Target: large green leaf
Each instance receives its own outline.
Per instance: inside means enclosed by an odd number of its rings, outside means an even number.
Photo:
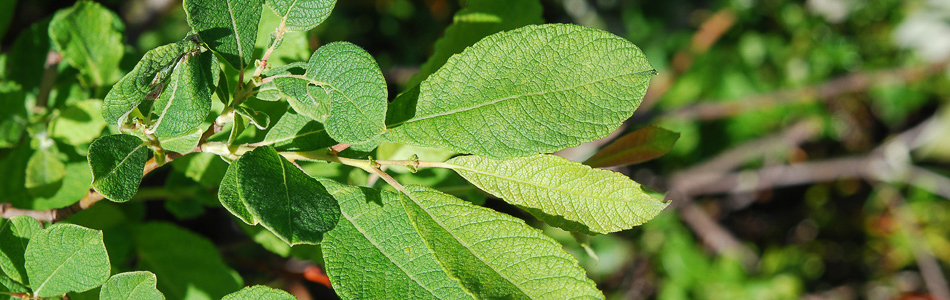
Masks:
[[[587,160],[585,164],[594,167],[601,167],[622,166],[644,162],[664,155],[670,151],[679,137],[679,133],[674,132],[652,125],[631,132],[619,138],[599,151]]]
[[[60,158],[52,141],[47,139],[49,145],[43,145],[29,158],[27,165],[25,186],[29,189],[34,189],[38,188],[51,189],[55,192],[56,187],[52,186],[62,181],[66,174],[66,167]],[[41,144],[45,144],[47,142],[41,142]]]
[[[135,272],[128,272],[114,275],[101,287],[99,300],[165,300],[164,295],[156,288],[157,279],[155,274],[145,271],[139,271]]]
[[[102,116],[108,124],[117,124],[124,123],[124,117],[134,110],[146,98],[155,99],[165,86],[167,77],[171,75],[172,71],[183,54],[189,50],[191,42],[178,42],[164,45],[148,51],[130,72],[123,77],[117,82],[106,96],[102,105]]]
[[[122,43],[122,33],[124,26],[120,18],[112,12],[95,2],[89,1],[79,1],[72,7],[58,11],[50,22],[49,29],[49,36],[67,62],[78,69],[91,79],[93,85],[98,87],[113,81],[117,74],[119,63],[124,53],[124,47]]]
[[[307,31],[315,27],[324,21],[330,14],[336,3],[336,0],[267,0],[267,4],[272,8],[277,15],[286,18],[286,28],[291,31]]]
[[[145,164],[148,158],[147,148],[141,139],[130,135],[119,134],[102,137],[90,143],[88,159],[93,175],[92,187],[98,192],[110,200],[118,202],[124,202],[130,200],[137,191],[142,179]]]
[[[281,118],[268,132],[260,145],[272,145],[275,149],[293,151],[308,151],[331,146],[337,143],[329,137],[323,125],[306,116],[297,113],[290,108]]]
[[[340,215],[340,208],[335,199],[329,194],[324,186],[309,176],[292,163],[281,156],[271,147],[260,147],[246,153],[236,162],[236,181],[225,176],[224,183],[229,184],[229,197],[233,199],[236,190],[236,198],[244,203],[248,215],[236,214],[248,223],[253,225],[254,219],[289,244],[316,244],[322,240],[324,233],[332,229],[338,222]],[[236,205],[233,211],[240,211],[240,206]]]
[[[98,100],[83,100],[61,111],[59,115],[50,122],[50,133],[51,137],[65,141],[72,145],[78,145],[88,143],[92,141],[99,136],[106,124],[102,117],[101,110],[102,102]]]
[[[645,94],[649,80],[655,73],[643,53],[629,41],[603,31],[569,24],[548,24],[526,27],[489,36],[461,53],[449,59],[444,66],[420,85],[417,100],[406,96],[403,102],[417,101],[415,105],[402,105],[409,110],[407,118],[394,121],[384,138],[393,142],[452,149],[458,152],[501,158],[551,152],[606,136],[632,115]]]
[[[184,299],[191,300],[218,299],[241,288],[244,282],[238,274],[223,262],[216,246],[206,238],[171,224],[161,223],[147,223],[133,229],[134,242],[138,255],[138,269],[151,271],[160,279],[157,283],[158,289],[170,299]]]
[[[418,232],[449,274],[459,279],[468,291],[483,299],[604,299],[603,295],[579,266],[575,258],[563,250],[560,244],[537,230],[526,225],[523,221],[487,208],[476,206],[447,194],[421,186],[407,186],[410,197],[403,197],[403,204]]]
[[[235,216],[250,225],[256,225],[260,221],[252,214],[240,192],[240,187],[238,184],[238,165],[235,161],[228,168],[220,184],[218,191],[218,197],[223,207],[229,211]]]
[[[31,238],[38,232],[43,230],[40,223],[34,218],[27,216],[17,216],[7,220],[0,220],[0,271],[5,274],[11,279],[21,284],[25,285],[29,284],[25,266],[24,254]]]
[[[622,174],[606,170],[596,169],[553,155],[537,155],[499,160],[476,156],[458,156],[446,162],[452,169],[483,190],[525,209],[551,225],[574,231],[589,233],[606,233],[629,229],[650,220],[666,207],[665,203],[644,193],[638,184]]]
[[[247,299],[264,300],[295,300],[297,298],[287,292],[261,285],[257,285],[250,287],[246,287],[237,292],[226,295],[222,300],[243,300]]]
[[[433,53],[425,63],[421,65],[417,74],[413,76],[409,82],[410,87],[418,84],[441,67],[451,56],[462,52],[465,48],[474,44],[486,36],[502,31],[515,29],[526,25],[543,23],[541,3],[537,0],[510,0],[506,1],[488,0],[469,0],[464,2],[466,6],[456,13],[451,24],[445,29],[444,35],[433,45]]]
[[[226,62],[236,69],[243,72],[246,67],[250,65],[252,58],[262,11],[263,0],[185,0],[183,5],[187,14],[187,21],[195,30],[203,42],[207,43],[210,48],[223,56]]]
[[[343,217],[335,229],[329,232],[322,244],[327,272],[338,294],[345,298],[455,299],[474,298],[449,274],[443,270],[432,249],[427,248],[424,241],[413,225],[401,203],[398,194],[344,185],[328,180],[321,181],[340,202]]]
[[[161,94],[152,107],[152,113],[156,118],[149,128],[160,140],[185,135],[200,125],[208,115],[211,107],[211,95],[216,81],[213,74],[217,74],[216,60],[211,52],[195,55],[185,54],[171,75],[170,83]]]
[[[57,183],[47,187],[59,188],[52,190],[46,190],[42,187],[29,189],[29,193],[33,198],[28,202],[14,204],[20,207],[41,210],[53,209],[65,207],[77,202],[88,193],[90,182],[92,182],[92,177],[89,164],[85,161],[76,161],[65,164],[65,173],[67,174],[60,183]]]
[[[28,244],[24,254],[26,270],[34,296],[43,297],[59,296],[68,292],[83,292],[102,285],[108,278],[110,273],[110,263],[103,240],[102,231],[85,228],[77,225],[60,223],[51,226],[45,230],[35,233]]]

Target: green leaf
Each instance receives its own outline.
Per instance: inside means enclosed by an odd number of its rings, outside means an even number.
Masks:
[[[0,38],[3,38],[10,23],[13,19],[13,15],[16,6],[17,0],[11,0],[7,1],[3,1],[0,5]]]
[[[418,84],[440,68],[453,55],[460,53],[466,48],[474,44],[483,38],[495,33],[518,28],[526,25],[543,23],[541,3],[537,0],[511,0],[507,1],[485,0],[469,0],[464,2],[465,7],[456,13],[451,24],[445,29],[444,35],[433,45],[433,53],[425,63],[420,66],[418,73],[411,78],[408,85],[413,86]]]
[[[118,124],[125,123],[124,118],[138,106],[145,98],[155,99],[164,89],[167,79],[183,54],[191,48],[190,41],[167,44],[148,51],[141,59],[134,68],[117,82],[106,96],[102,105],[102,115],[107,124]]]
[[[202,128],[195,128],[179,136],[166,138],[162,138],[159,140],[163,149],[174,152],[181,153],[187,153],[196,148],[203,133]]]
[[[120,18],[114,13],[95,2],[89,1],[79,1],[72,7],[58,11],[50,22],[49,29],[49,36],[62,55],[64,60],[90,78],[94,86],[102,86],[113,81],[117,74],[119,63],[124,53],[124,47],[122,41],[122,33],[124,26]]]
[[[138,269],[151,271],[162,279],[157,282],[158,289],[170,299],[186,299],[191,300],[218,299],[243,287],[243,281],[238,274],[223,262],[215,245],[207,239],[194,233],[171,224],[163,223],[147,223],[133,229],[134,242],[138,256]]]
[[[13,293],[17,293],[26,294],[30,292],[29,288],[20,283],[13,280],[1,274],[0,275],[0,299],[5,300],[16,300],[21,298],[14,298],[5,294],[8,292]]]
[[[101,300],[163,300],[166,298],[156,287],[157,279],[155,274],[145,271],[136,271],[117,274],[112,276],[101,288],[99,296]]]
[[[0,85],[0,107],[5,108],[0,111],[0,148],[7,148],[12,147],[18,143],[26,129],[28,121],[27,118],[28,114],[24,102],[24,94],[20,86],[12,82],[2,82]]]
[[[194,153],[175,160],[171,163],[175,170],[182,173],[187,177],[199,183],[205,187],[211,188],[218,187],[229,165],[224,160],[213,154],[207,153]]]
[[[50,189],[53,185],[62,181],[66,174],[65,164],[59,159],[59,154],[51,140],[48,140],[50,144],[37,150],[30,158],[27,164],[25,186],[29,189],[43,188]]]
[[[211,97],[214,86],[212,84],[216,81],[213,74],[217,74],[216,61],[212,53],[206,53],[196,56],[186,53],[172,73],[170,82],[152,107],[152,114],[158,117],[148,129],[161,139],[180,136],[190,132],[201,124],[207,116],[211,108]]]
[[[296,113],[293,109],[289,109],[266,135],[264,139],[259,145],[270,145],[279,150],[284,151],[308,151],[328,147],[337,143],[329,137],[323,125],[306,116]]]
[[[670,151],[681,134],[652,125],[634,131],[619,138],[599,151],[584,163],[593,167],[603,167],[622,166],[644,162],[664,155]]]
[[[60,139],[72,145],[78,145],[89,143],[99,136],[106,125],[101,113],[102,109],[102,102],[98,100],[83,100],[61,111],[59,115],[51,121],[50,126],[51,137]]]
[[[46,59],[48,54],[51,49],[49,31],[49,20],[42,20],[29,26],[29,28],[20,32],[9,51],[8,62],[6,66],[6,71],[7,79],[15,81],[21,85],[24,91],[32,92],[37,89],[43,76]]]
[[[238,199],[243,200],[250,215],[265,227],[289,244],[315,244],[321,242],[324,233],[332,229],[339,222],[340,210],[336,200],[328,193],[325,187],[281,156],[271,147],[260,147],[244,154],[237,162],[237,179],[236,183]]]
[[[475,298],[462,288],[461,284],[442,268],[432,249],[427,248],[425,241],[410,220],[400,201],[400,195],[390,192],[382,192],[368,188],[348,186],[328,180],[321,180],[327,189],[339,200],[343,217],[335,229],[329,232],[322,244],[327,274],[333,283],[335,291],[343,298],[457,299]]]
[[[607,233],[628,229],[646,222],[661,212],[668,205],[643,192],[639,184],[620,173],[592,168],[554,155],[537,155],[533,156],[497,160],[476,156],[458,156],[446,162],[455,171],[478,187],[508,202],[524,209],[553,226],[584,233]]]
[[[286,18],[286,28],[291,31],[307,31],[314,28],[325,20],[330,14],[336,3],[336,0],[268,0],[266,5],[270,6],[277,15]]]
[[[183,5],[187,14],[187,21],[195,30],[200,38],[213,50],[221,54],[227,63],[236,69],[242,72],[251,62],[263,6],[263,0],[185,0]]]
[[[52,297],[61,295],[67,292],[83,292],[102,285],[108,279],[110,272],[110,263],[103,240],[102,232],[71,224],[60,223],[51,226],[45,230],[35,233],[28,244],[24,255],[30,286],[34,292],[34,296],[43,297]]]
[[[245,299],[262,300],[296,300],[297,298],[290,294],[282,290],[276,289],[261,285],[257,285],[250,287],[246,287],[239,291],[225,296],[222,300],[241,300]]]
[[[444,66],[420,85],[417,102],[411,117],[394,123],[384,138],[392,142],[451,149],[458,152],[501,158],[551,152],[606,136],[632,115],[645,94],[649,80],[655,73],[643,53],[629,41],[603,31],[570,24],[548,24],[526,27],[489,36],[461,53],[449,59]],[[414,99],[402,101],[411,103]]]
[[[404,206],[410,218],[430,249],[434,252],[444,269],[452,276],[459,279],[470,292],[483,299],[576,299],[580,298],[603,299],[603,295],[586,275],[574,257],[564,251],[559,243],[537,230],[526,225],[523,221],[487,208],[476,206],[452,196],[422,186],[407,186],[410,197],[402,197]]]
[[[147,149],[143,141],[134,136],[119,134],[102,137],[90,143],[88,159],[93,175],[92,187],[98,192],[110,200],[117,202],[124,202],[130,200],[137,191],[142,179],[145,164],[148,158]]]
[[[235,108],[235,112],[239,115],[247,119],[249,123],[261,130],[265,130],[269,126],[270,122],[270,117],[266,113],[262,112],[243,106],[239,106]]]
[[[220,184],[218,191],[218,197],[223,207],[229,211],[235,216],[250,225],[256,225],[260,221],[252,214],[240,192],[240,187],[238,184],[238,165],[235,161],[228,168]]]
[[[297,112],[319,122],[325,122],[331,112],[332,104],[329,96],[325,93],[317,93],[311,94],[308,87],[313,86],[310,79],[300,77],[275,77],[273,80],[275,87],[285,95],[290,106]]]
[[[345,42],[335,42],[323,46],[312,54],[305,76],[323,84],[318,87],[308,87],[308,95],[317,98],[329,95],[331,111],[324,123],[330,136],[340,143],[357,144],[371,140],[386,131],[385,124],[388,92],[385,80],[375,60],[363,49],[353,44]]]
[[[273,67],[296,63],[305,63],[312,52],[309,45],[309,37],[307,32],[293,31],[287,31],[285,25],[285,31],[281,40],[278,48],[273,49],[267,61],[267,67]],[[281,23],[283,18],[279,16],[271,9],[263,9],[257,37],[257,43],[255,46],[255,57],[262,57],[264,52],[271,46],[274,41],[274,33]]]
[[[264,77],[273,77],[275,79],[282,75],[301,75],[305,73],[307,65],[306,62],[298,61],[295,62],[265,70]],[[265,101],[279,101],[283,95],[277,87],[273,79],[262,84],[255,95],[257,99]],[[308,49],[305,55],[311,54]]]
[[[65,207],[77,202],[88,193],[90,182],[92,182],[92,176],[89,164],[85,161],[76,161],[65,164],[65,171],[66,175],[60,184],[56,184],[57,190],[45,190],[42,187],[28,190],[33,197],[28,205],[17,204],[24,208],[39,210],[55,209]]]
[[[0,270],[4,273],[11,279],[21,284],[25,285],[29,285],[25,264],[24,254],[31,238],[38,232],[43,230],[40,223],[34,218],[27,216],[16,216],[8,220],[4,220],[0,221]]]

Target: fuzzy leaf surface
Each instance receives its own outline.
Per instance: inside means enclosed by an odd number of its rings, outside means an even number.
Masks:
[[[649,80],[656,73],[642,52],[629,41],[604,31],[570,24],[546,24],[529,26],[492,35],[480,41],[460,54],[449,59],[444,66],[420,85],[417,99],[407,99],[416,102],[408,117],[393,123],[384,138],[392,142],[451,149],[457,152],[501,158],[551,152],[606,136],[632,115],[645,94]],[[414,105],[405,105],[411,110]]]
[[[123,117],[127,115],[141,103],[158,84],[164,84],[166,79],[172,72],[180,57],[188,50],[187,43],[170,43],[148,51],[130,72],[120,79],[107,94],[102,105],[102,115],[107,124],[115,124],[124,123]]]
[[[226,62],[239,71],[243,71],[252,61],[255,43],[263,5],[263,0],[184,0],[183,5],[187,14],[187,21],[195,30],[203,42],[207,43],[210,48],[223,56]]]
[[[164,295],[156,288],[157,279],[155,274],[147,271],[138,271],[134,272],[127,272],[114,275],[101,287],[100,294],[100,300],[165,300]]]
[[[276,14],[281,17],[286,18],[286,28],[291,31],[307,31],[314,28],[325,20],[330,14],[336,3],[336,0],[267,0],[267,5],[271,7]]]
[[[620,173],[592,168],[554,155],[536,155],[498,160],[477,156],[458,156],[447,161],[455,171],[481,189],[524,209],[553,226],[561,227],[567,230],[588,233],[607,233],[628,229],[646,222],[661,212],[667,206],[660,199],[656,199],[643,192],[639,184]]]
[[[171,75],[168,85],[155,102],[152,108],[152,113],[156,118],[149,128],[161,141],[166,138],[177,137],[187,134],[200,125],[207,116],[211,108],[211,95],[216,81],[213,74],[217,74],[215,66],[217,64],[213,54],[209,52],[197,56],[188,54],[183,57]]]
[[[385,121],[386,117],[388,92],[385,80],[376,62],[371,55],[358,46],[347,42],[335,42],[320,47],[310,58],[305,76],[319,82],[325,83],[321,86],[308,87],[308,95],[315,98],[330,96],[330,113],[324,122],[330,136],[341,143],[356,144],[369,141],[386,131]]]
[[[324,186],[281,156],[271,147],[260,147],[246,153],[237,161],[237,191],[240,199],[244,201],[249,214],[280,238],[290,244],[315,244],[321,241],[325,232],[329,231],[339,222],[340,210],[336,200],[329,194]]]
[[[418,84],[440,68],[451,56],[462,52],[465,48],[474,44],[485,37],[498,32],[515,29],[526,25],[543,23],[541,3],[537,0],[510,0],[506,1],[486,0],[470,0],[465,2],[465,7],[457,12],[453,19],[453,23],[446,27],[444,34],[434,45],[433,53],[425,63],[421,65],[417,74],[412,77],[408,85],[413,86]]]
[[[91,168],[93,177],[92,186],[95,190],[110,200],[117,202],[124,202],[130,200],[137,191],[142,179],[145,164],[148,158],[147,148],[142,140],[134,136],[121,134],[102,137],[92,142],[89,147],[88,161]]]
[[[680,134],[655,126],[651,125],[631,132],[617,139],[610,144],[606,146],[583,163],[593,167],[603,167],[622,166],[640,163],[660,157],[668,153],[673,147]]]
[[[72,224],[59,223],[51,226],[45,230],[35,233],[28,244],[24,254],[26,271],[29,278],[30,286],[34,292],[34,296],[43,297],[59,296],[68,292],[83,292],[102,285],[108,279],[110,272],[110,263],[103,240],[102,232]]]
[[[86,76],[91,79],[93,85],[98,87],[113,81],[118,69],[119,63],[124,53],[124,48],[122,40],[123,23],[116,14],[95,2],[89,1],[79,1],[72,7],[58,11],[50,22],[48,35],[68,63],[78,69]]]
[[[254,285],[256,286],[246,287],[237,292],[226,295],[222,300],[243,300],[247,299],[268,300],[297,300],[294,296],[282,290],[276,289],[261,285]]]
[[[33,235],[43,230],[40,223],[34,218],[27,216],[18,216],[0,221],[0,271],[11,279],[23,285],[29,284],[25,266],[24,254],[28,244]]]
[[[372,298],[433,299],[475,299],[465,289],[442,268],[432,249],[427,248],[425,241],[413,225],[400,201],[400,195],[390,192],[382,192],[368,188],[343,185],[329,180],[321,181],[340,202],[342,217],[336,228],[329,232],[322,244],[327,273],[334,285],[335,290],[344,298]]]
[[[563,250],[559,243],[527,225],[521,220],[484,207],[476,206],[447,194],[421,186],[407,186],[410,197],[403,197],[402,202],[410,218],[429,248],[433,251],[445,270],[452,276],[459,279],[465,288],[477,297],[484,299],[603,299],[604,295],[597,289],[593,281],[589,279],[574,257]]]

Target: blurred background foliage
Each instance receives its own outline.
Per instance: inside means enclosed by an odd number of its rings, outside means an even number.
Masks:
[[[403,184],[422,183],[523,218],[562,242],[611,299],[948,299],[946,275],[950,267],[950,171],[950,145],[944,137],[949,131],[947,62],[950,57],[950,2],[937,0],[665,0],[542,0],[544,20],[553,23],[575,23],[609,31],[638,44],[659,72],[639,110],[614,137],[652,123],[681,134],[670,154],[643,164],[614,168],[674,201],[668,210],[644,226],[620,233],[586,238],[548,227],[518,209],[489,198],[448,170],[425,170],[413,176],[391,169]],[[115,271],[150,269],[159,276],[159,286],[171,299],[185,294],[170,291],[190,286],[209,298],[241,285],[263,283],[288,289],[299,297],[333,297],[320,268],[319,246],[288,246],[269,233],[237,222],[217,204],[215,189],[227,163],[210,155],[196,153],[148,176],[135,201],[119,205],[103,202],[67,220],[103,231]],[[98,118],[99,101],[109,88],[90,86],[74,68],[53,64],[55,84],[44,97],[40,87],[50,48],[45,29],[54,11],[73,5],[73,1],[36,0],[0,1],[0,102],[0,131],[26,133],[0,138],[0,186],[5,201],[22,208],[45,209],[69,205],[84,195],[90,178],[84,155],[89,142],[102,132],[116,132]],[[285,40],[276,65],[304,60],[320,45],[344,39],[372,53],[385,73],[392,96],[404,90],[462,4],[453,0],[341,0],[327,22],[313,30]],[[126,73],[147,49],[182,39],[189,29],[179,1],[169,0],[99,1],[125,21],[125,52],[119,70]],[[52,155],[67,175],[54,186],[24,186],[28,162]],[[356,169],[320,164],[302,165],[309,173],[355,184],[384,186]],[[423,159],[443,160],[453,153],[383,144],[375,158],[404,158],[415,152]],[[610,139],[559,152],[565,157],[582,162]],[[287,104],[259,101],[251,103],[276,120]],[[266,10],[258,44],[263,44],[276,19]],[[191,250],[164,249],[178,240],[197,245]],[[204,259],[200,266],[188,265],[190,255]],[[249,128],[246,139],[264,134]],[[36,110],[39,97],[48,103]]]

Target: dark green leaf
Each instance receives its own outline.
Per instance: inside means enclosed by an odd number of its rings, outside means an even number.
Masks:
[[[23,285],[29,285],[25,264],[24,254],[31,238],[38,232],[43,230],[40,223],[34,218],[27,216],[17,216],[7,220],[0,220],[0,271],[13,280]]]
[[[290,244],[315,244],[321,241],[324,233],[332,229],[340,218],[340,210],[336,201],[321,184],[281,156],[271,147],[260,147],[244,154],[237,162],[237,184],[238,199],[243,200],[249,213],[265,227]]]
[[[21,138],[27,126],[28,121],[27,118],[28,114],[24,102],[24,94],[20,86],[12,82],[2,82],[0,85],[0,106],[5,109],[0,110],[0,148],[6,148],[13,147]]]
[[[79,1],[72,7],[58,11],[50,22],[49,29],[49,36],[67,62],[78,69],[92,80],[92,84],[97,87],[113,82],[117,74],[119,62],[124,54],[124,47],[122,43],[122,33],[124,25],[117,15],[95,2],[89,1]]]
[[[77,225],[60,223],[51,226],[45,230],[35,233],[28,244],[24,255],[29,282],[35,296],[42,297],[52,297],[61,295],[67,292],[82,292],[92,289],[101,285],[108,279],[110,271],[110,264],[104,243],[101,231],[85,228]]]
[[[101,287],[99,300],[165,300],[164,296],[156,287],[157,279],[155,274],[145,271],[140,271],[136,272],[128,272],[114,275]]]
[[[88,159],[93,175],[92,185],[95,190],[110,200],[117,202],[124,202],[130,200],[137,191],[143,175],[144,166],[148,158],[147,149],[143,141],[134,136],[120,134],[101,137],[90,144]]]
[[[679,137],[679,134],[656,126],[651,125],[634,131],[623,136],[617,139],[599,151],[586,161],[585,164],[595,167],[605,167],[622,166],[644,162],[664,155],[670,151]]]
[[[252,225],[258,224],[259,220],[251,213],[244,199],[241,195],[240,188],[238,184],[238,165],[236,161],[229,166],[220,184],[218,191],[218,197],[223,207],[229,211],[234,215],[246,223]]]
[[[451,149],[458,152],[501,158],[551,152],[606,136],[632,115],[645,94],[648,83],[655,72],[641,51],[629,41],[603,31],[570,24],[547,24],[526,27],[489,36],[461,53],[449,59],[445,65],[421,84],[412,117],[393,124],[384,139],[393,142]]]
[[[17,0],[7,0],[0,3],[0,38],[3,38],[9,25],[13,18],[12,17],[16,6]]]
[[[166,78],[171,75],[172,71],[182,55],[192,47],[187,41],[176,43],[167,44],[148,51],[132,70],[117,82],[106,96],[102,105],[102,116],[108,124],[119,124],[125,122],[124,117],[136,108],[145,98],[155,99],[164,88],[167,83]]]
[[[207,43],[210,48],[223,56],[226,62],[236,69],[242,72],[251,62],[263,6],[263,0],[185,0],[183,5],[187,14],[188,23],[194,28],[203,42]]]
[[[156,101],[152,109],[152,114],[158,117],[148,129],[161,139],[181,136],[189,133],[201,124],[207,116],[211,107],[211,96],[214,82],[213,74],[217,74],[216,61],[212,53],[205,53],[197,56],[186,54],[178,64],[171,75],[171,79],[167,86]]]
[[[48,31],[49,23],[48,19],[33,24],[27,29],[22,31],[14,42],[9,54],[8,62],[6,67],[8,79],[16,81],[22,86],[24,91],[30,92],[34,91],[38,87],[43,75],[47,56],[51,49],[50,38]]]
[[[159,279],[157,285],[159,290],[170,299],[218,299],[241,288],[243,281],[237,273],[226,265],[222,260],[216,246],[206,238],[171,224],[161,223],[148,223],[134,228],[133,235],[138,255],[138,269],[152,271]]]

